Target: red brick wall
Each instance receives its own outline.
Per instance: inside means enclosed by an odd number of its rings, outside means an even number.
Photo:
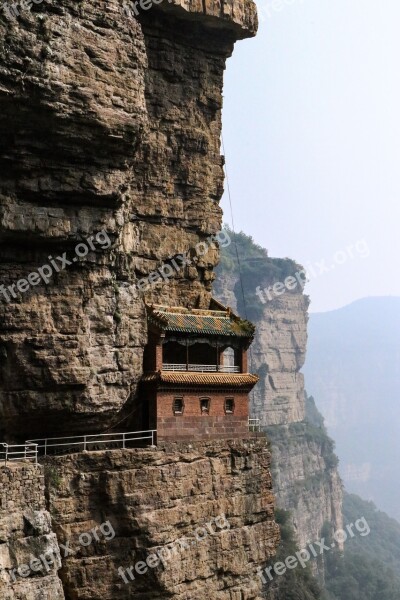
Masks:
[[[152,401],[153,409],[153,419],[156,415],[156,420],[159,440],[170,438],[190,439],[197,440],[205,439],[242,438],[249,437],[248,423],[249,407],[248,394],[241,392],[232,393],[218,392],[208,393],[178,392],[158,392],[156,402]],[[173,415],[173,400],[182,396],[184,403],[184,410],[182,415]],[[200,397],[210,397],[210,407],[209,414],[202,414],[200,408]],[[225,398],[234,398],[235,407],[233,414],[225,414]]]

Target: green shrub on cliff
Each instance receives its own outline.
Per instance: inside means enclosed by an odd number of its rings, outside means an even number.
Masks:
[[[220,262],[216,270],[216,281],[214,289],[217,296],[223,296],[224,276],[231,275],[236,281],[234,291],[238,304],[238,311],[241,316],[245,316],[251,320],[261,319],[264,305],[256,294],[256,290],[259,285],[263,289],[277,282],[283,282],[288,276],[293,275],[302,268],[294,261],[287,258],[270,258],[266,249],[255,243],[252,237],[242,232],[234,233],[226,224],[224,228],[228,233],[231,239],[231,244],[221,250]]]

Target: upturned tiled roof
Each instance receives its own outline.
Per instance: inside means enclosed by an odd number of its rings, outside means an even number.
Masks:
[[[234,387],[253,387],[259,381],[259,377],[256,375],[245,373],[236,374],[224,373],[181,372],[159,371],[157,372],[144,374],[142,378],[142,382],[157,382],[161,383],[185,385],[185,384],[194,385],[225,387],[227,386]]]
[[[192,333],[199,333],[207,335],[214,335],[230,337],[236,337],[253,338],[255,329],[252,323],[239,317],[218,303],[219,310],[191,309],[180,307],[169,307],[161,305],[156,305],[148,306],[148,317],[151,324],[163,332]],[[214,300],[214,305],[218,304]]]

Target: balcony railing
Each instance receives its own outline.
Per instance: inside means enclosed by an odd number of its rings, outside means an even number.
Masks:
[[[19,461],[23,462],[30,461],[37,463],[37,459],[38,451],[37,444],[27,442],[26,444],[20,445],[9,445],[5,443],[0,443],[0,463],[4,462],[4,464],[6,467],[8,462],[15,462]]]
[[[240,366],[213,365],[191,364],[181,364],[163,363],[162,367],[164,371],[180,371],[203,372],[210,372],[233,373],[240,373]]]

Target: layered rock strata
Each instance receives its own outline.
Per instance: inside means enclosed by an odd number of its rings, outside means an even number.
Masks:
[[[220,147],[223,72],[236,40],[256,34],[256,9],[251,1],[162,3],[134,18],[128,17],[121,2],[50,0],[21,11],[19,19],[9,19],[0,11],[0,227],[0,298],[0,437],[23,438],[102,429],[120,421],[122,408],[131,413],[142,369],[142,355],[146,337],[144,300],[173,305],[208,306],[219,246],[209,239],[220,229],[223,164]],[[180,253],[188,253],[192,262],[148,288],[134,285]],[[53,272],[45,285],[43,278],[33,284],[19,283],[46,264]],[[87,256],[78,256],[77,244],[87,244]],[[197,243],[206,242],[206,251],[196,252]],[[97,242],[96,233],[103,232],[102,243]]]
[[[270,456],[265,439],[242,442],[217,442],[162,444],[157,449],[117,451],[76,455],[52,459],[51,466],[60,475],[56,485],[48,484],[49,501],[56,531],[62,544],[68,544],[72,552],[64,559],[61,576],[67,598],[112,600],[134,598],[159,600],[169,598],[177,600],[252,600],[260,597],[260,580],[256,574],[257,565],[263,564],[274,554],[278,539],[278,532],[273,516],[274,506],[269,469]],[[115,535],[104,537],[97,528],[99,540],[88,543],[81,535],[106,522],[110,524]],[[167,559],[162,562],[156,560],[159,553]],[[146,568],[146,561],[154,566]]]
[[[256,7],[249,0],[226,2],[163,2],[131,19],[121,2],[51,0],[22,10],[16,21],[0,13],[0,286],[0,374],[0,438],[12,440],[128,428],[142,371],[143,349],[147,340],[145,302],[207,308],[220,248],[211,236],[220,230],[223,165],[220,148],[223,72],[236,40],[256,34]],[[274,522],[269,453],[264,440],[161,446],[155,449],[100,452],[49,459],[46,468],[46,499],[62,554],[62,569],[45,577],[24,578],[16,598],[31,600],[85,600],[173,598],[180,600],[254,600],[260,597],[260,582],[255,570],[273,555],[279,536]],[[4,554],[5,572],[26,555],[17,556],[13,540],[32,536],[40,551],[43,536],[56,547],[47,514],[30,516],[24,530],[21,515],[44,510],[43,480],[36,501],[23,488],[30,485],[29,476],[21,486],[9,486],[13,496],[21,492],[10,526],[2,531],[2,545],[16,555],[16,561]],[[162,563],[126,583],[119,572],[182,538],[193,541],[193,532],[223,515],[229,525],[190,545],[169,564]],[[146,288],[142,280],[184,252],[189,263]],[[112,526],[115,536],[103,535],[104,523]],[[8,477],[9,470],[0,468],[0,476]]]

